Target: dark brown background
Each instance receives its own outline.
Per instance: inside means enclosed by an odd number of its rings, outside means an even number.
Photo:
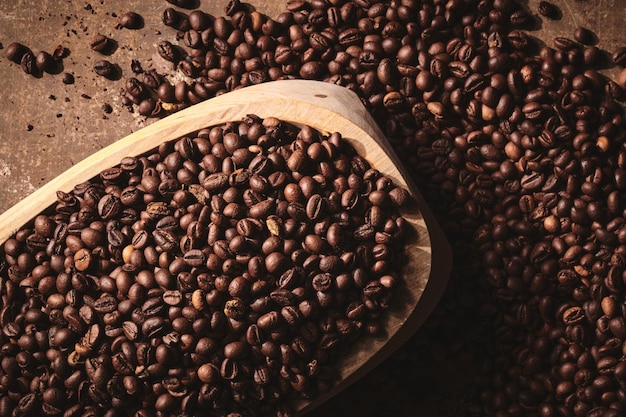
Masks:
[[[116,1],[24,0],[0,0],[0,41],[5,48],[14,40],[25,44],[36,53],[41,50],[52,52],[58,44],[69,48],[71,54],[63,60],[63,71],[74,74],[76,81],[73,85],[62,84],[62,74],[45,74],[39,79],[22,72],[21,68],[0,55],[0,213],[83,158],[149,123],[137,114],[129,113],[120,103],[120,93],[126,78],[132,76],[130,68],[131,59],[139,59],[144,69],[162,69],[166,63],[157,56],[155,48],[158,41],[165,39],[176,42],[174,30],[162,25],[161,12],[170,5],[163,0],[146,1],[132,0]],[[388,415],[394,408],[398,415],[413,415],[419,408],[424,415],[452,415],[471,375],[471,363],[465,363],[462,358],[457,358],[446,366],[441,363],[430,364],[441,372],[426,369],[426,377],[435,379],[415,387],[416,397],[391,401],[387,396],[377,397],[368,392],[362,397],[353,389],[325,410],[340,408],[350,411],[347,415]],[[593,29],[600,39],[599,47],[610,51],[620,45],[626,45],[626,0],[554,0],[563,13],[559,21],[543,21],[532,34],[552,46],[554,36],[572,37],[574,29],[580,25]],[[123,72],[121,80],[111,81],[95,75],[92,70],[93,63],[103,57],[89,49],[89,40],[98,32],[116,40],[119,48],[107,59],[120,65]],[[136,31],[115,29],[118,15],[130,10],[138,12],[145,18],[145,28]],[[284,10],[284,0],[250,0],[251,4],[259,11],[273,17]],[[227,0],[200,0],[200,9],[215,15],[221,15]],[[528,0],[523,2],[535,15],[539,0]],[[619,69],[614,68],[602,71],[615,79]],[[381,386],[387,386],[386,391],[393,391],[393,381],[381,381]],[[112,106],[113,112],[107,115],[101,107],[105,102]],[[401,367],[402,356],[395,358]]]

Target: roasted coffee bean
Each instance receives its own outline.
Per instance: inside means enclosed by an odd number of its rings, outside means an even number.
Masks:
[[[46,72],[51,72],[56,68],[56,63],[54,59],[51,54],[45,51],[40,51],[37,55],[35,59],[35,63],[38,70]]]
[[[308,61],[303,64],[300,69],[299,72],[300,77],[304,79],[318,79],[323,75],[324,71],[322,64],[316,61]]]
[[[602,52],[587,44],[597,42],[581,29],[555,42],[556,49],[538,46],[521,28],[531,20],[527,10],[508,0],[465,2],[364,1],[328,2],[289,1],[287,12],[274,19],[252,12],[238,1],[225,4],[229,18],[209,18],[202,12],[164,11],[164,23],[177,29],[180,43],[166,59],[177,63],[187,55],[179,71],[194,77],[193,84],[159,82],[157,94],[169,112],[233,89],[278,78],[321,78],[354,89],[387,134],[399,157],[426,195],[455,250],[453,274],[438,311],[401,351],[381,367],[383,379],[397,381],[392,394],[401,396],[416,382],[411,361],[454,363],[459,350],[480,369],[459,415],[597,415],[624,411],[620,359],[624,325],[618,300],[624,291],[621,278],[626,231],[621,220],[624,154],[620,150],[624,112],[612,100],[623,96],[624,83],[608,82],[590,68],[602,66]],[[355,178],[348,179],[351,164],[344,147],[328,136],[318,141],[306,135],[292,148],[293,132],[276,121],[250,115],[245,120],[198,133],[193,139],[203,156],[166,157],[175,150],[182,156],[182,145],[170,144],[147,156],[111,189],[87,193],[79,187],[74,201],[60,201],[53,224],[80,221],[58,237],[25,231],[6,255],[8,283],[23,282],[23,286],[2,288],[3,302],[34,296],[33,282],[50,280],[27,276],[46,251],[59,291],[66,294],[74,281],[81,290],[68,297],[67,305],[93,305],[105,292],[117,298],[119,313],[106,313],[107,334],[119,334],[117,341],[105,341],[101,349],[119,351],[121,340],[138,351],[124,356],[141,358],[142,365],[103,365],[124,370],[124,387],[131,396],[142,395],[138,415],[162,414],[188,413],[214,404],[227,414],[225,401],[264,403],[255,413],[277,414],[285,397],[308,386],[325,390],[331,385],[327,360],[358,332],[376,332],[378,309],[389,302],[385,294],[397,277],[376,272],[402,261],[394,252],[405,226],[387,211],[410,195],[402,188],[390,188],[357,166]],[[98,204],[105,194],[114,194],[123,205],[114,217],[119,233],[110,238],[108,226],[96,247],[93,236],[83,241],[81,231],[100,215]],[[76,397],[84,400],[76,414],[101,415],[95,398],[122,398],[85,385],[83,391],[74,388],[67,409]],[[93,257],[81,278],[62,274],[79,250]],[[164,319],[166,330],[151,337],[140,330],[150,314]],[[245,356],[224,360],[224,347],[243,339],[250,345]],[[179,400],[176,380],[184,384],[187,371],[199,383]],[[160,219],[170,216],[175,220],[160,237],[151,234]],[[133,104],[150,118],[158,103],[142,99]],[[267,332],[254,323],[269,313],[280,314]],[[245,138],[237,155],[224,137],[232,133]],[[539,3],[540,14],[559,19],[559,10]],[[125,298],[136,278],[143,290],[133,290],[133,298],[148,314]],[[113,188],[138,187],[140,195],[126,197]],[[10,334],[28,332],[12,316]],[[178,290],[184,299],[171,305],[163,299]],[[48,314],[57,326],[67,326],[61,312]],[[139,331],[124,335],[124,322],[133,322]],[[323,211],[317,214],[313,199],[314,194],[322,197]],[[312,281],[318,274],[333,274],[327,290],[322,278]],[[19,344],[34,347],[38,342],[25,335]],[[76,346],[87,328],[68,313],[72,326],[84,326]],[[234,172],[242,167],[251,173],[245,180]],[[169,3],[193,9],[195,1]],[[105,260],[117,269],[96,270]],[[226,176],[223,180],[208,177],[216,172]],[[156,358],[168,359],[168,371]],[[73,355],[72,366],[85,359]],[[8,390],[14,408],[17,395]],[[177,349],[158,348],[168,342]],[[36,316],[28,305],[29,321]]]
[[[193,0],[165,0],[169,3],[182,8],[192,8],[194,4],[195,4]]]
[[[94,301],[93,307],[97,312],[102,314],[106,313],[110,313],[116,310],[117,306],[117,301],[113,296],[109,295],[104,295]]]
[[[142,17],[138,14],[134,12],[130,11],[125,13],[119,17],[117,27],[120,28],[135,29],[139,29],[144,26],[144,22]]]
[[[626,47],[620,47],[613,51],[611,58],[613,62],[617,65],[624,66],[626,66]]]
[[[126,83],[126,91],[132,96],[137,99],[141,98],[145,95],[146,91],[143,84],[136,78],[132,77],[132,78],[128,79]]]
[[[28,48],[20,43],[17,42],[13,42],[6,47],[5,54],[6,58],[16,63],[20,63],[24,54],[28,51]]]
[[[206,261],[206,257],[202,251],[198,249],[191,249],[185,253],[183,258],[185,263],[193,267],[197,267],[205,264]]]
[[[118,69],[116,65],[106,60],[102,60],[96,62],[93,67],[95,73],[103,77],[111,79],[115,78],[118,74]]]
[[[87,271],[92,263],[92,254],[88,249],[84,249],[84,248],[77,251],[74,255],[74,264],[75,268],[79,271]]]
[[[159,55],[165,60],[170,62],[177,63],[179,59],[179,53],[172,43],[168,41],[161,41],[157,46],[157,51]]]
[[[561,13],[558,7],[552,3],[545,1],[540,1],[538,6],[538,10],[539,14],[545,17],[552,19],[558,19]]]
[[[98,34],[91,39],[90,44],[90,48],[94,51],[102,53],[106,53],[110,50],[111,44],[111,39],[110,39],[104,35]]]
[[[23,71],[27,74],[33,74],[33,71],[36,71],[36,60],[34,55],[31,51],[27,50],[28,51],[24,52],[21,58],[20,64]]]

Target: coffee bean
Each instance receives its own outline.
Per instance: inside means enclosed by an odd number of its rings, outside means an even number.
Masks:
[[[315,194],[309,198],[306,205],[305,210],[308,218],[312,220],[316,220],[322,217],[325,213],[325,207],[326,205],[322,197],[318,194]]]
[[[28,51],[24,52],[21,58],[20,64],[23,71],[27,74],[33,74],[33,71],[37,70],[36,69],[36,60],[34,54],[30,51],[26,50]]]
[[[586,45],[593,45],[595,42],[595,36],[592,31],[586,28],[582,27],[577,27],[574,32],[574,38],[576,41]]]
[[[614,51],[611,57],[613,62],[617,65],[624,66],[626,66],[626,47],[619,47]]]
[[[90,48],[95,51],[102,53],[106,53],[110,50],[111,44],[111,40],[104,35],[98,34],[91,39],[90,44]]]
[[[144,24],[143,18],[138,14],[134,12],[130,11],[120,16],[118,20],[117,28],[138,29],[143,28]]]
[[[44,51],[40,51],[37,55],[35,59],[35,63],[37,68],[41,71],[47,72],[51,72],[55,69],[56,65],[54,58],[48,52]]]
[[[160,56],[165,60],[170,62],[177,63],[179,59],[179,54],[177,49],[168,41],[161,41],[157,46],[157,51]]]
[[[71,73],[67,73],[67,72],[63,74],[62,81],[65,84],[73,84],[74,82],[74,77]]]
[[[106,78],[112,79],[117,77],[119,71],[116,65],[106,60],[102,60],[95,63],[93,69],[96,74]]]
[[[580,307],[572,307],[568,309],[563,313],[563,319],[564,323],[568,324],[575,324],[580,322],[584,317],[584,313]]]
[[[28,48],[20,43],[16,42],[13,42],[6,47],[5,54],[6,58],[16,63],[20,63],[24,54],[28,52]]]
[[[566,51],[572,50],[578,48],[578,44],[572,40],[568,38],[564,37],[557,37],[554,39],[554,43],[557,48],[561,50]]]
[[[115,196],[111,194],[107,194],[101,198],[98,203],[98,213],[102,219],[107,220],[117,216],[121,210],[121,203],[119,199]]]
[[[545,17],[552,19],[558,19],[561,13],[558,7],[552,3],[545,1],[540,1],[538,6],[538,10],[539,14]]]
[[[335,5],[317,1],[289,3],[291,11],[273,19],[248,10],[236,1],[226,5],[229,18],[209,18],[202,12],[164,11],[163,22],[180,32],[181,46],[165,58],[176,63],[188,54],[179,71],[197,78],[193,84],[143,81],[147,95],[130,103],[148,117],[156,116],[157,102],[144,99],[156,88],[167,113],[225,91],[277,78],[310,77],[346,86],[358,94],[384,130],[439,218],[455,248],[455,273],[441,310],[418,332],[415,343],[401,348],[400,359],[437,355],[451,361],[460,348],[476,363],[488,362],[478,374],[465,414],[570,415],[602,414],[619,407],[621,392],[605,374],[620,354],[615,334],[622,336],[623,323],[606,298],[622,294],[621,269],[607,264],[620,256],[626,235],[620,221],[623,154],[619,149],[622,113],[610,99],[620,97],[620,85],[600,78],[593,68],[602,64],[601,55],[582,30],[554,42],[558,50],[535,47],[533,39],[518,29],[529,22],[528,11],[507,0],[461,5],[454,0],[446,4],[380,3],[359,0]],[[66,244],[72,254],[84,249],[94,256],[89,272],[104,260],[122,260],[122,272],[96,271],[93,286],[83,277],[56,278],[61,289],[71,278],[83,290],[71,303],[78,308],[85,293],[92,304],[104,292],[126,297],[138,268],[160,268],[151,280],[139,274],[132,299],[182,332],[179,338],[185,364],[195,364],[202,385],[181,400],[155,355],[169,358],[170,349],[158,348],[168,333],[147,341],[141,330],[130,345],[145,345],[144,368],[132,367],[132,392],[144,391],[169,414],[172,399],[186,411],[222,398],[261,398],[271,392],[330,386],[325,379],[304,380],[302,375],[326,373],[325,358],[356,330],[371,332],[381,325],[369,318],[389,302],[383,294],[396,277],[371,279],[387,262],[391,239],[402,236],[402,223],[388,217],[389,204],[398,206],[407,193],[365,177],[362,167],[349,180],[350,160],[335,140],[303,138],[305,146],[285,147],[293,134],[275,121],[249,116],[247,121],[204,131],[194,138],[204,157],[165,158],[175,147],[182,156],[181,145],[168,145],[128,172],[140,194],[97,191],[60,204],[53,225],[80,211],[81,223],[55,237],[26,233],[8,257],[12,277],[20,283],[43,255],[31,254],[17,262],[20,251],[49,252],[56,257],[54,272],[62,270]],[[83,240],[81,230],[88,228],[105,193],[120,199],[118,234],[103,233],[99,246]],[[313,276],[333,271],[331,250],[346,265],[360,265],[357,273],[338,272],[328,291],[305,292]],[[243,359],[213,359],[209,369],[206,356],[243,337],[252,347]],[[384,378],[398,381],[393,396],[413,385],[415,374],[384,365]],[[193,332],[232,333],[227,340],[194,346]],[[271,254],[271,267],[282,254],[280,272],[273,279],[281,290],[271,289],[264,260]],[[279,313],[278,324],[268,332],[257,329],[256,320],[269,312]],[[186,299],[165,309],[164,291],[181,291]],[[167,215],[175,219],[162,235],[153,236],[153,226]],[[131,315],[127,310],[123,319],[106,312],[110,335]],[[312,222],[305,209],[315,194],[322,197],[324,211],[318,214],[311,202]],[[239,381],[245,374],[264,387],[248,392]],[[245,136],[246,150],[233,149],[230,134]],[[358,306],[337,306],[359,287]],[[83,398],[92,403],[106,391],[85,388]],[[225,183],[205,187],[208,175],[224,173]],[[201,250],[203,263],[184,256],[192,250]],[[146,375],[160,375],[155,386],[143,386]],[[333,319],[318,320],[320,311],[333,308]],[[146,240],[124,252],[137,234]],[[444,325],[447,336],[442,344],[435,335]],[[154,414],[154,407],[143,404],[139,413]],[[199,317],[210,309],[223,319]],[[256,363],[257,348],[270,360]],[[355,245],[354,232],[369,243]],[[200,272],[206,267],[216,274],[210,279]],[[558,295],[550,283],[550,275],[558,280]],[[251,175],[232,174],[243,166]],[[146,321],[145,313],[135,313],[133,319]],[[167,202],[146,209],[146,202]],[[184,372],[175,363],[169,373]],[[337,317],[344,308],[349,320]],[[297,331],[306,343],[294,341]],[[230,385],[216,384],[224,376]],[[434,340],[437,349],[425,352]],[[171,2],[189,8],[189,2]],[[131,308],[119,303],[119,312]],[[215,194],[222,200],[210,205]]]

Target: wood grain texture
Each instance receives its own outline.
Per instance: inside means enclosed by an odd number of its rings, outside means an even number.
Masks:
[[[395,302],[384,318],[385,336],[378,338],[364,338],[339,364],[340,383],[330,392],[322,395],[313,402],[303,402],[298,405],[302,412],[309,411],[358,379],[402,344],[426,319],[439,299],[447,282],[450,265],[450,248],[419,192],[405,171],[380,130],[352,91],[335,85],[316,81],[291,80],[266,83],[222,95],[183,110],[129,135],[81,161],[0,215],[0,244],[13,233],[55,202],[57,189],[68,192],[77,184],[97,176],[104,169],[117,165],[123,157],[141,155],[157,147],[162,143],[210,126],[243,119],[247,114],[254,114],[262,118],[273,117],[299,125],[308,125],[322,132],[339,132],[372,166],[393,179],[396,184],[408,190],[414,198],[413,204],[401,212],[415,232],[405,245],[406,263],[402,272],[404,277]]]

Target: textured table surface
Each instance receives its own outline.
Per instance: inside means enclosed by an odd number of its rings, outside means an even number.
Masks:
[[[129,112],[120,102],[124,79],[131,76],[131,59],[139,59],[144,69],[157,68],[164,63],[156,54],[156,42],[165,39],[176,42],[174,30],[161,24],[161,14],[168,5],[165,1],[115,0],[74,1],[66,0],[1,0],[0,5],[0,41],[5,48],[15,40],[29,46],[35,53],[41,50],[52,52],[58,44],[70,49],[70,55],[63,60],[63,72],[73,73],[76,81],[73,85],[63,85],[62,74],[45,74],[38,79],[23,73],[19,66],[8,61],[1,51],[0,62],[0,213],[83,158],[142,127],[151,121]],[[600,40],[598,46],[609,51],[617,46],[626,45],[626,0],[553,0],[561,9],[562,17],[555,21],[544,21],[531,33],[551,46],[554,36],[572,37],[576,26],[584,26],[594,30]],[[454,407],[471,372],[459,372],[461,359],[440,366],[437,377],[448,381],[428,398],[395,405],[397,415],[412,415],[407,410],[421,408],[425,415],[454,415]],[[108,59],[118,64],[123,72],[121,81],[111,81],[93,74],[92,64],[103,57],[89,49],[89,41],[97,32],[117,40],[118,48]],[[118,16],[132,9],[144,17],[145,28],[135,31],[115,29]],[[284,10],[284,0],[250,0],[256,9],[272,17]],[[200,0],[201,9],[214,15],[222,15],[226,0]],[[374,410],[368,409],[376,399],[353,402],[351,415],[371,415]],[[524,5],[536,15],[538,0],[523,0]],[[337,401],[352,401],[359,397],[354,393],[348,393]],[[111,114],[104,113],[102,106],[109,103],[113,109]],[[603,70],[608,76],[616,77],[618,69]]]

